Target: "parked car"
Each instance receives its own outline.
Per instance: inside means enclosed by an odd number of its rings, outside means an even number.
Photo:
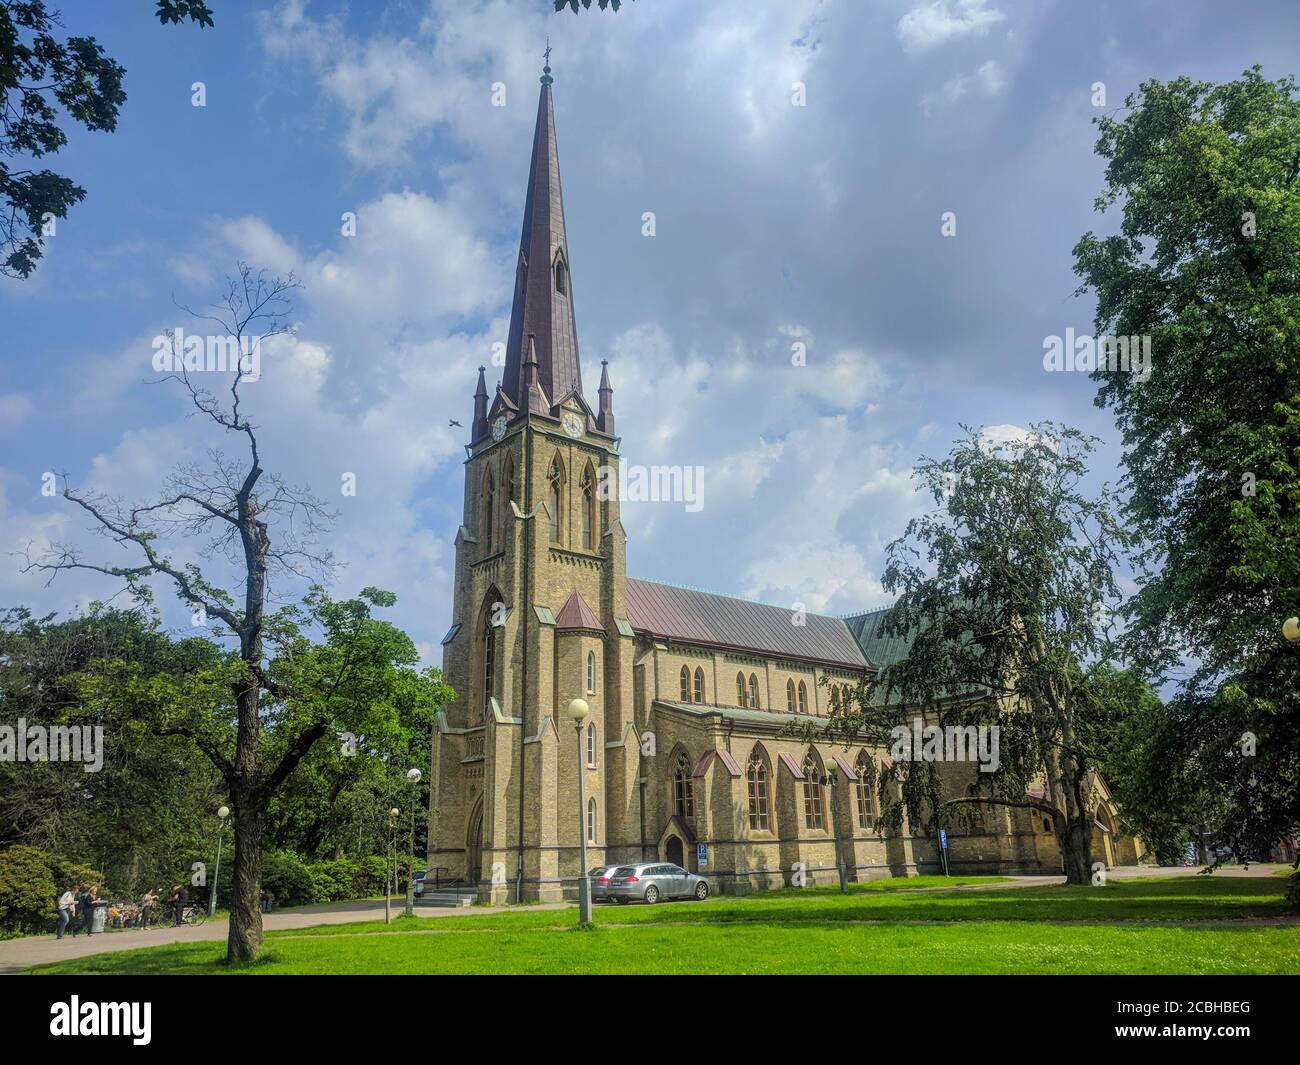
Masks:
[[[619,867],[614,865],[608,865],[593,868],[589,872],[592,902],[609,900],[607,890],[610,879]]]
[[[425,881],[429,874],[429,870],[417,870],[413,875],[413,895],[417,897],[423,894]]]
[[[663,899],[678,898],[694,898],[701,901],[707,898],[710,890],[707,879],[670,863],[655,862],[620,866],[615,869],[605,888],[606,897],[625,904],[636,899],[652,905]]]

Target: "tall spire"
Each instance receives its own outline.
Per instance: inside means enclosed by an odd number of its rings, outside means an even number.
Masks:
[[[502,388],[521,407],[527,406],[524,360],[530,334],[535,338],[537,384],[553,404],[575,389],[581,393],[581,379],[571,276],[555,131],[549,62],[542,75],[522,231]]]

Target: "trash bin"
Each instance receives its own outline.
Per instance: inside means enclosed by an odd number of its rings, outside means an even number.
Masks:
[[[92,931],[95,933],[103,933],[105,929],[105,920],[108,906],[107,902],[100,901],[94,904],[92,919]]]

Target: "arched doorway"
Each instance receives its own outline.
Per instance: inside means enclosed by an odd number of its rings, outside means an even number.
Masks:
[[[467,854],[465,882],[469,885],[476,885],[481,877],[483,835],[483,801],[480,797],[471,814],[467,836],[466,856]]]
[[[676,834],[668,837],[665,844],[665,852],[666,860],[681,867],[685,867],[684,856],[684,850],[682,841]]]

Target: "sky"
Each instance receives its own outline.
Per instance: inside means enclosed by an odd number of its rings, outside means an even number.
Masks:
[[[945,454],[963,424],[1011,435],[1040,420],[1065,421],[1100,436],[1096,481],[1120,479],[1118,435],[1087,374],[1043,370],[1044,338],[1092,331],[1093,300],[1077,295],[1071,248],[1085,231],[1113,232],[1116,218],[1094,209],[1104,176],[1093,123],[1147,79],[1229,80],[1257,62],[1269,78],[1297,73],[1300,7],[1292,0],[1228,3],[1191,0],[633,0],[614,12],[554,13],[550,0],[211,0],[216,27],[160,26],[143,0],[80,0],[59,4],[69,34],[93,35],[127,71],[120,124],[113,134],[78,131],[48,165],[86,187],[30,280],[0,280],[0,604],[69,613],[119,591],[107,576],[21,573],[22,556],[63,542],[108,565],[135,561],[122,547],[89,532],[84,514],[40,490],[46,472],[128,502],[154,502],[169,470],[233,443],[191,415],[184,394],[154,373],[152,339],[168,328],[205,331],[180,308],[209,306],[239,262],[301,279],[291,312],[295,335],[267,346],[260,379],[243,387],[267,468],[314,491],[338,512],[324,543],[342,564],[330,591],[346,597],[371,584],[398,594],[390,613],[434,665],[450,619],[454,538],[462,517],[464,448],[477,369],[505,339],[542,61],[548,34],[579,346],[589,400],[607,358],[625,463],[702,467],[704,504],[625,503],[629,575],[841,615],[889,603],[881,578],[885,546],[933,502],[918,495],[910,473],[920,456]],[[230,584],[231,570],[180,538],[167,548]],[[163,584],[158,597],[170,626],[190,624]]]

